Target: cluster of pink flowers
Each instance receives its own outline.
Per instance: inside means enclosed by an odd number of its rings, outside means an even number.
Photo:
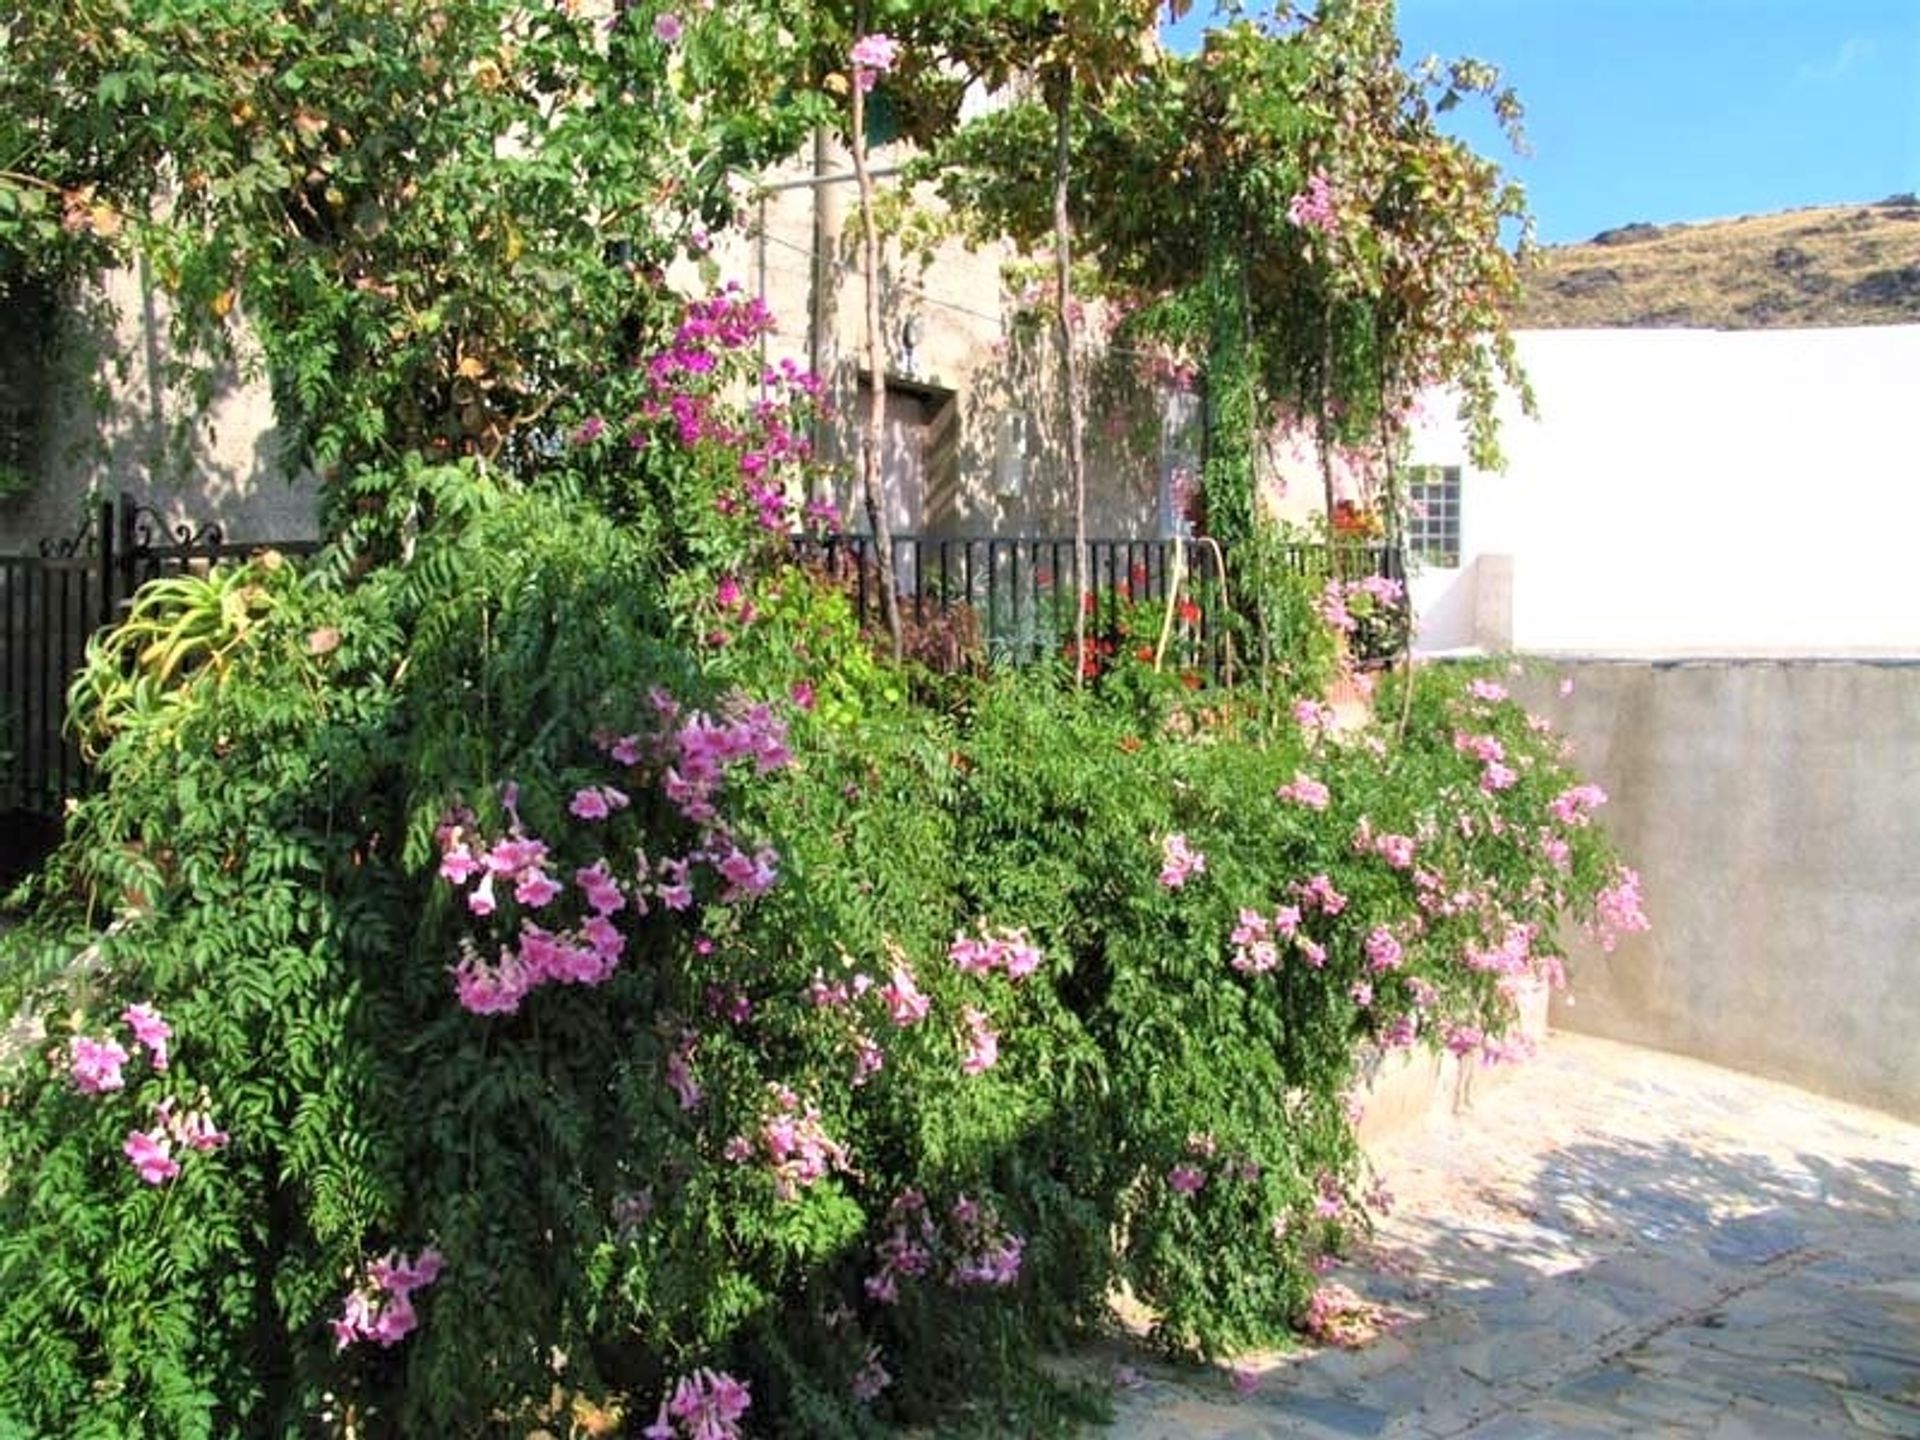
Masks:
[[[1601,892],[1595,901],[1595,916],[1590,929],[1605,951],[1612,952],[1620,935],[1648,931],[1650,924],[1643,910],[1639,874],[1631,868],[1621,866],[1613,883]]]
[[[94,1094],[121,1089],[125,1083],[122,1068],[129,1058],[128,1052],[114,1039],[97,1040],[87,1036],[76,1036],[71,1045],[70,1074],[76,1087],[83,1093]]]
[[[1322,873],[1311,876],[1306,882],[1296,882],[1289,888],[1301,900],[1303,908],[1319,910],[1330,916],[1340,914],[1348,904],[1347,897],[1336,889],[1327,874]]]
[[[428,1246],[413,1261],[392,1253],[369,1264],[366,1281],[347,1295],[342,1314],[331,1323],[337,1349],[343,1349],[359,1340],[371,1340],[384,1347],[391,1347],[418,1326],[418,1316],[412,1301],[414,1291],[433,1285],[443,1270],[444,1258],[438,1250]]]
[[[1006,1288],[1017,1282],[1022,1262],[1025,1240],[1005,1227],[992,1209],[960,1195],[949,1210],[953,1254],[948,1276],[949,1284],[959,1288]]]
[[[903,964],[896,964],[889,982],[879,990],[893,1024],[903,1028],[916,1024],[927,1016],[931,1003],[928,997],[918,988],[910,969]]]
[[[1355,602],[1363,598],[1367,603],[1359,608],[1361,614],[1369,613],[1375,607],[1386,608],[1398,605],[1405,599],[1405,588],[1401,582],[1385,576],[1369,575],[1358,580],[1348,581],[1329,579],[1323,587],[1317,607],[1321,619],[1333,630],[1350,633],[1356,629]]]
[[[649,425],[668,423],[681,446],[689,448],[710,442],[738,452],[742,481],[741,492],[724,492],[716,502],[722,514],[750,511],[764,531],[785,532],[795,518],[795,504],[781,478],[781,467],[807,461],[812,454],[803,414],[820,402],[820,380],[790,364],[765,369],[763,380],[767,392],[750,412],[751,426],[737,429],[723,418],[714,400],[723,354],[742,352],[775,326],[767,307],[733,283],[712,297],[691,302],[670,346],[644,361],[643,369],[651,392],[639,407],[639,419]],[[631,437],[636,449],[650,443],[650,433],[644,428]]]
[[[853,65],[856,84],[864,92],[871,91],[880,76],[891,72],[898,63],[902,49],[899,41],[884,33],[864,35],[851,47],[850,56]]]
[[[778,882],[777,856],[771,848],[745,849],[721,817],[719,804],[731,766],[750,763],[760,775],[790,764],[785,724],[768,706],[735,702],[724,716],[684,711],[674,698],[656,689],[651,700],[660,727],[648,741],[636,734],[598,737],[602,750],[631,776],[653,781],[699,835],[688,854],[652,860],[636,851],[631,873],[623,877],[604,856],[575,870],[571,878],[582,911],[571,927],[548,929],[523,913],[513,943],[501,945],[496,961],[484,960],[475,941],[465,940],[452,976],[460,1005],[475,1014],[514,1014],[530,992],[547,984],[600,985],[613,976],[629,942],[612,917],[628,909],[645,916],[652,900],[671,912],[694,906],[693,866],[706,865],[722,883],[717,903],[734,904],[763,894]],[[465,890],[468,911],[483,919],[497,914],[505,888],[523,912],[543,911],[567,892],[566,883],[552,873],[552,850],[544,839],[528,834],[519,816],[517,787],[509,784],[502,793],[510,824],[506,834],[489,842],[467,809],[451,811],[439,829],[441,879]],[[609,820],[632,805],[628,790],[604,782],[577,788],[568,805],[570,815],[588,825]]]
[[[1042,955],[1023,929],[1003,929],[997,935],[991,934],[983,927],[977,937],[957,934],[949,950],[949,956],[957,968],[966,973],[985,975],[996,969],[1002,969],[1010,980],[1018,981],[1034,973],[1041,965]],[[1203,859],[1199,868],[1205,868]]]
[[[122,1068],[131,1058],[129,1053],[116,1039],[75,1036],[71,1046],[69,1073],[77,1089],[86,1094],[97,1094],[124,1088]],[[131,1030],[136,1050],[145,1049],[155,1072],[166,1072],[170,1063],[169,1044],[173,1031],[156,1009],[147,1002],[124,1007],[119,1018]]]
[[[1277,908],[1271,917],[1251,908],[1241,908],[1238,921],[1229,938],[1235,950],[1229,964],[1241,974],[1262,974],[1274,968],[1280,959],[1276,938],[1297,939],[1302,916],[1299,907],[1289,905]]]
[[[176,1111],[176,1101],[170,1097],[153,1105],[154,1122],[148,1129],[129,1129],[121,1150],[142,1181],[150,1185],[166,1184],[182,1172],[175,1150],[209,1152],[227,1145],[230,1136],[216,1128],[204,1106],[204,1092],[201,1108]],[[94,1096],[120,1090],[126,1085],[123,1069],[132,1056],[117,1039],[79,1036],[72,1039],[67,1070],[76,1090]],[[170,1063],[169,1045],[174,1031],[154,1006],[145,1002],[125,1006],[119,1018],[131,1030],[135,1052],[145,1050],[156,1073],[168,1071]]]
[[[1505,976],[1520,976],[1530,973],[1533,967],[1533,945],[1539,933],[1537,926],[1512,921],[1499,943],[1488,948],[1470,944],[1465,947],[1463,958],[1467,967],[1474,970]]]
[[[991,1027],[991,1018],[985,1011],[969,1005],[963,1012],[965,1053],[962,1062],[963,1073],[971,1076],[978,1075],[996,1066],[999,1056],[999,1036]]]
[[[1455,731],[1454,742],[1455,749],[1468,754],[1482,762],[1483,768],[1480,783],[1481,790],[1492,793],[1509,788],[1517,782],[1518,774],[1505,763],[1506,753],[1503,743],[1491,734],[1471,735],[1463,731]]]
[[[874,1247],[879,1266],[863,1282],[868,1297],[880,1304],[897,1304],[899,1280],[923,1278],[934,1272],[940,1252],[947,1252],[946,1283],[956,1288],[1007,1288],[1018,1280],[1026,1241],[1006,1227],[992,1208],[961,1194],[949,1208],[947,1234],[943,1237],[921,1191],[909,1188],[896,1197],[887,1210],[887,1235]]]
[[[1549,803],[1548,809],[1553,818],[1570,827],[1583,827],[1589,823],[1592,811],[1607,803],[1607,794],[1599,785],[1583,784],[1568,789]]]
[[[878,1347],[870,1347],[864,1357],[862,1365],[850,1382],[850,1392],[855,1400],[862,1404],[869,1404],[891,1386],[893,1378],[882,1364]]]
[[[1416,849],[1415,841],[1410,837],[1390,833],[1380,835],[1374,839],[1373,850],[1393,868],[1401,870],[1410,870],[1413,864]]]
[[[640,1432],[645,1440],[739,1440],[743,1433],[739,1422],[752,1404],[749,1385],[726,1373],[703,1368],[680,1378],[662,1401],[655,1420]]]
[[[1220,1147],[1217,1138],[1210,1133],[1198,1133],[1188,1136],[1186,1148],[1191,1159],[1177,1163],[1168,1170],[1166,1178],[1169,1189],[1175,1194],[1190,1196],[1202,1190],[1210,1177],[1205,1163],[1217,1161],[1217,1176],[1223,1180],[1251,1183],[1259,1179],[1262,1167],[1250,1160],[1230,1157],[1218,1159]]]
[[[774,1176],[776,1195],[783,1200],[795,1199],[800,1191],[819,1182],[835,1169],[846,1169],[847,1152],[825,1132],[817,1105],[803,1101],[790,1087],[773,1083],[768,1087],[773,1104],[759,1126],[758,1145],[738,1135],[728,1142],[725,1152],[727,1159],[742,1164],[758,1153],[764,1154]]]
[[[1308,698],[1294,700],[1292,711],[1295,722],[1306,734],[1310,745],[1335,725],[1336,717],[1332,709],[1322,701]]]
[[[664,1064],[664,1081],[675,1094],[678,1104],[683,1111],[697,1110],[703,1101],[703,1092],[693,1074],[692,1066],[699,1038],[696,1032],[685,1030],[667,1054]]]
[[[151,1185],[158,1185],[176,1178],[181,1170],[172,1148],[177,1144],[184,1150],[205,1153],[224,1147],[231,1139],[226,1132],[216,1129],[207,1110],[203,1108],[176,1112],[174,1099],[169,1098],[154,1105],[156,1123],[146,1131],[130,1131],[123,1144],[123,1152],[142,1180]]]
[[[1331,184],[1324,172],[1316,169],[1307,179],[1305,189],[1293,197],[1288,206],[1288,218],[1291,223],[1303,229],[1316,230],[1329,236],[1337,234],[1339,222]]]
[[[891,1202],[886,1219],[888,1233],[875,1247],[879,1267],[864,1280],[864,1287],[868,1297],[881,1304],[897,1304],[899,1279],[925,1277],[932,1269],[939,1236],[923,1194],[910,1187]]]
[[[1302,773],[1297,773],[1293,780],[1279,787],[1276,792],[1276,798],[1284,802],[1296,803],[1316,811],[1324,811],[1330,803],[1330,792],[1324,784]]]
[[[1377,973],[1398,969],[1403,962],[1404,952],[1402,944],[1390,928],[1385,925],[1376,925],[1370,932],[1364,944],[1364,948],[1371,970]]]
[[[1355,1347],[1364,1344],[1377,1328],[1380,1310],[1348,1287],[1337,1283],[1324,1283],[1315,1288],[1302,1321],[1302,1329],[1319,1343],[1344,1347]]]
[[[1184,834],[1174,833],[1165,837],[1162,843],[1162,867],[1159,877],[1160,885],[1170,889],[1182,888],[1194,874],[1204,873],[1206,866],[1205,854],[1191,849]]]
[[[1497,703],[1507,700],[1509,691],[1498,682],[1483,678],[1474,678],[1467,687],[1467,693],[1473,699],[1490,703]]]
[[[1333,630],[1351,633],[1356,627],[1356,622],[1348,609],[1346,588],[1339,579],[1329,579],[1324,586],[1317,608],[1321,619]]]

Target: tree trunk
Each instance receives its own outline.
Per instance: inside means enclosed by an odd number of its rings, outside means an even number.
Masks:
[[[865,129],[865,96],[856,73],[852,78],[852,152],[859,198],[859,218],[865,291],[867,369],[871,380],[870,407],[866,418],[861,470],[864,503],[878,560],[878,579],[893,658],[899,662],[903,653],[903,631],[897,592],[890,520],[887,511],[882,472],[886,386],[885,344],[881,314],[881,245],[874,214],[874,185],[869,165]],[[866,35],[865,9],[863,5],[859,33]]]
[[[1075,501],[1074,540],[1076,584],[1074,666],[1076,687],[1085,684],[1087,655],[1087,626],[1090,586],[1080,373],[1072,322],[1071,227],[1068,186],[1070,171],[1070,125],[1073,97],[1073,75],[1068,68],[1056,86],[1056,138],[1054,176],[1054,243],[1056,259],[1057,322],[1066,418],[1066,458],[1069,483]]]

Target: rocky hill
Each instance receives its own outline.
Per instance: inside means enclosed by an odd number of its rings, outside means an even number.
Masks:
[[[1693,224],[1658,225],[1638,223],[1603,232],[1586,243],[1545,248],[1525,280],[1526,292],[1514,318],[1515,327],[1530,329],[1624,327],[1785,328],[1920,323],[1920,201],[1907,193],[1865,205],[1825,207]]]

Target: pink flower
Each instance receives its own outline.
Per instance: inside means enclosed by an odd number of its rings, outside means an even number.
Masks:
[[[1596,898],[1594,923],[1590,927],[1604,950],[1611,952],[1621,934],[1643,932],[1650,929],[1650,923],[1644,913],[1640,891],[1640,878],[1636,870],[1621,866],[1613,883]]]
[[[1331,709],[1321,702],[1308,698],[1295,700],[1292,709],[1293,717],[1296,723],[1312,737],[1332,725],[1334,718]]]
[[[850,1392],[858,1403],[870,1403],[892,1384],[892,1377],[881,1363],[878,1347],[868,1349],[863,1365],[851,1381]]]
[[[863,92],[871,91],[879,76],[890,72],[896,65],[901,53],[900,43],[887,34],[872,34],[861,37],[852,47],[850,55],[855,71],[856,83]]]
[[[691,1111],[699,1107],[703,1099],[703,1091],[694,1078],[691,1067],[696,1039],[692,1034],[686,1034],[676,1048],[669,1052],[665,1064],[665,1082],[674,1092],[682,1111]]]
[[[584,820],[606,819],[612,812],[627,808],[631,799],[623,792],[612,786],[593,786],[583,788],[577,791],[570,802],[569,811],[575,817]]]
[[[86,1037],[76,1037],[72,1043],[70,1073],[76,1087],[83,1093],[94,1094],[121,1089],[125,1083],[121,1068],[128,1058],[126,1050],[114,1040],[96,1040]]]
[[[1401,944],[1387,926],[1375,926],[1364,943],[1371,969],[1377,972],[1395,969],[1402,963],[1403,951]]]
[[[163,1113],[163,1118],[170,1135],[188,1148],[201,1153],[207,1153],[225,1146],[231,1138],[226,1132],[215,1129],[208,1112],[196,1110],[187,1112],[176,1118]],[[165,1102],[169,1108],[172,1102]]]
[[[910,971],[903,966],[895,966],[889,983],[881,988],[880,993],[887,1006],[891,1018],[896,1026],[907,1027],[924,1019],[929,1010],[930,1002],[927,996],[918,990]]]
[[[1393,868],[1404,870],[1410,868],[1413,862],[1415,843],[1410,837],[1388,834],[1376,838],[1374,849]]]
[[[653,29],[655,37],[664,44],[675,44],[682,38],[683,26],[678,16],[672,12],[664,12],[655,18]]]
[[[619,883],[612,875],[607,861],[603,858],[592,866],[576,869],[573,880],[590,908],[599,916],[611,916],[626,907],[626,898]]]
[[[497,907],[494,892],[494,873],[490,869],[482,878],[481,882],[467,898],[468,909],[476,916],[485,917],[494,913]]]
[[[1591,784],[1584,784],[1568,789],[1548,804],[1549,812],[1555,819],[1568,826],[1579,827],[1587,825],[1591,811],[1607,803],[1607,794],[1600,786]]]
[[[1177,1194],[1190,1195],[1198,1192],[1205,1183],[1205,1173],[1196,1166],[1182,1163],[1172,1167],[1167,1174],[1168,1187]]]
[[[967,1052],[962,1063],[962,1071],[968,1075],[978,1075],[995,1066],[998,1058],[998,1035],[988,1026],[989,1016],[977,1008],[969,1007],[963,1012],[967,1029]]]
[[[1508,698],[1508,692],[1505,687],[1496,682],[1478,677],[1468,685],[1468,694],[1475,699],[1492,703],[1503,701]]]
[[[1329,915],[1336,915],[1344,911],[1348,899],[1334,887],[1329,877],[1323,873],[1312,876],[1304,885],[1296,883],[1292,888],[1306,905],[1319,908]]]
[[[134,1166],[141,1179],[149,1185],[160,1185],[176,1177],[180,1172],[180,1165],[171,1158],[171,1140],[165,1133],[156,1130],[152,1132],[130,1131],[123,1145],[123,1152]]]
[[[1480,788],[1488,793],[1492,793],[1512,787],[1518,780],[1517,773],[1500,762],[1490,762],[1485,767],[1480,782]]]
[[[1288,206],[1288,218],[1291,223],[1300,228],[1316,230],[1330,236],[1338,232],[1338,219],[1330,183],[1323,171],[1316,170],[1308,177],[1305,189],[1293,197]]]
[[[1182,888],[1190,877],[1206,870],[1206,859],[1203,853],[1191,850],[1183,833],[1173,833],[1164,838],[1162,845],[1163,866],[1159,876],[1160,885],[1170,889]]]
[[[531,867],[520,872],[515,888],[515,898],[518,903],[533,909],[542,908],[561,892],[562,886],[540,867]]]
[[[1277,798],[1302,805],[1317,811],[1325,811],[1330,801],[1330,792],[1325,785],[1302,773],[1297,773],[1293,781],[1280,787],[1276,792]]]
[[[1558,683],[1558,692],[1560,696],[1565,697],[1571,696],[1575,689],[1575,680],[1571,677],[1563,677]]]
[[[438,873],[440,877],[456,885],[464,885],[473,875],[483,868],[483,862],[464,844],[454,844],[443,853]]]

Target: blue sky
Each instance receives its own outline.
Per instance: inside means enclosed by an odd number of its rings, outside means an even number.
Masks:
[[[1499,65],[1526,105],[1530,156],[1514,157],[1491,122],[1462,121],[1456,128],[1482,152],[1502,159],[1526,187],[1542,242],[1567,243],[1631,221],[1666,223],[1880,198],[1920,188],[1920,0],[1401,0],[1399,11],[1405,58],[1470,55]],[[1191,45],[1211,10],[1207,0],[1198,0],[1193,14],[1169,35],[1179,49]]]

